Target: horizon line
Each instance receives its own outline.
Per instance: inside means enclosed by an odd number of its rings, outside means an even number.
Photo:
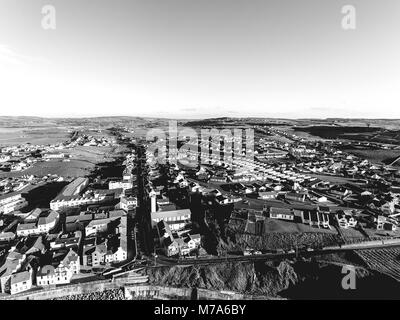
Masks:
[[[84,115],[76,116],[72,115],[58,116],[46,116],[24,115],[20,115],[16,116],[12,115],[0,115],[0,118],[28,118],[51,119],[81,119],[88,118],[86,119],[105,118],[143,118],[152,119],[175,120],[196,120],[219,119],[263,119],[286,120],[333,120],[337,119],[350,120],[386,120],[393,121],[400,120],[399,118],[360,117],[306,117],[296,118],[292,117],[254,116],[214,116],[197,118],[185,117],[176,117],[154,116],[136,115],[138,116],[128,115]]]

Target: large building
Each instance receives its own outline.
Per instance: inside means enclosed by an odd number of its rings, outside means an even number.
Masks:
[[[76,207],[93,204],[97,204],[105,202],[114,198],[115,194],[112,192],[106,192],[103,190],[93,190],[82,195],[66,196],[59,196],[50,202],[50,208],[55,211],[65,208],[72,207]]]
[[[65,197],[77,195],[81,193],[88,185],[89,183],[89,179],[87,178],[79,177],[77,178],[66,186],[61,192],[60,195]]]
[[[1,213],[6,214],[8,214],[12,212],[23,208],[28,205],[28,203],[25,198],[22,197],[21,193],[13,192],[6,194],[0,196],[0,215]]]
[[[61,191],[57,197],[50,202],[50,208],[53,210],[58,210],[62,208],[68,207],[72,207],[91,203],[91,201],[95,201],[94,197],[86,196],[82,196],[80,195],[83,191],[89,184],[89,179],[80,177],[70,183]]]
[[[44,233],[46,233],[53,229],[56,225],[58,221],[59,215],[59,213],[51,210],[47,215],[48,216],[39,217],[39,218],[36,224],[35,222],[30,223],[18,224],[16,232],[18,237],[19,236],[26,236]]]

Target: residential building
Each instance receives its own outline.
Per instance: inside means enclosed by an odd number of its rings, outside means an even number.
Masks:
[[[0,235],[0,241],[10,241],[14,239],[15,239],[15,233],[11,232],[1,232]]]
[[[123,196],[120,201],[120,208],[126,211],[131,210],[131,209],[136,207],[137,205],[137,198],[133,196],[129,197]]]
[[[54,265],[46,265],[40,268],[38,271],[36,279],[38,286],[45,286],[70,283],[72,276],[80,272],[80,267],[79,256],[71,248],[65,255],[63,259],[60,262],[54,261]]]
[[[274,219],[278,219],[290,221],[294,221],[294,216],[295,218],[293,211],[290,209],[284,208],[270,207],[269,212],[269,217]]]
[[[167,222],[171,230],[180,230],[184,228],[190,222],[191,218],[191,211],[188,209],[180,209],[182,210],[164,211],[159,211],[151,213],[152,227],[156,226],[158,222],[163,221]]]
[[[98,233],[102,233],[107,231],[110,223],[119,218],[105,218],[107,219],[102,219],[94,220],[90,221],[90,222],[85,228],[85,233],[86,237],[93,235],[97,235]]]
[[[35,235],[40,234],[40,232],[36,224],[37,223],[27,223],[21,224],[22,223],[18,224],[16,232],[17,234],[17,236],[24,236]]]
[[[10,288],[10,292],[11,294],[15,294],[26,291],[32,288],[32,276],[33,272],[31,268],[30,271],[25,271],[12,274],[10,282],[11,286]]]
[[[0,292],[6,293],[10,293],[11,289],[11,277],[12,275],[20,270],[27,256],[16,251],[11,251],[13,252],[9,252],[6,258],[4,263],[0,268]]]

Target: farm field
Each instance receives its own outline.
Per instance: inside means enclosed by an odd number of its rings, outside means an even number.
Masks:
[[[35,164],[31,167],[27,169],[22,171],[10,172],[0,172],[0,178],[14,177],[18,177],[26,175],[32,175],[40,177],[48,175],[56,175],[64,177],[75,177],[84,176],[90,173],[95,166],[95,164],[91,162],[83,160],[72,160],[69,162],[65,162],[58,160],[53,160],[46,162],[40,162]]]
[[[59,143],[63,142],[68,139],[69,133],[67,128],[63,127],[55,127],[53,128],[37,128],[33,129],[19,128],[0,128],[0,146],[6,146],[22,144],[30,143],[33,144],[43,145]]]
[[[22,171],[12,172],[0,172],[0,178],[13,177],[19,177],[25,175],[34,175],[40,177],[50,174],[51,175],[56,175],[64,177],[77,177],[89,175],[93,172],[98,164],[108,162],[112,162],[121,152],[125,151],[125,148],[121,146],[107,147],[88,147],[81,146],[68,150],[62,150],[62,152],[71,156],[71,161],[53,160],[35,163],[32,167]]]
[[[381,130],[380,128],[363,126],[327,126],[326,125],[322,126],[297,127],[293,128],[296,131],[303,131],[315,136],[318,136],[325,139],[333,139],[340,138],[344,135],[349,134],[356,134],[362,136],[366,138],[371,135]]]
[[[391,159],[393,159],[400,156],[400,150],[373,150],[351,149],[345,149],[345,151],[353,154],[357,156],[368,160],[372,162],[373,163],[387,163]]]
[[[62,150],[62,153],[70,155],[71,159],[75,159],[79,160],[88,161],[94,163],[98,163],[106,161],[107,159],[111,159],[116,154],[124,149],[116,147],[106,147],[84,146],[77,146],[72,149]]]

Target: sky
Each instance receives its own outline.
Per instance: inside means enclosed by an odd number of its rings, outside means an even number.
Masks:
[[[330,117],[373,118],[400,118],[400,1],[394,0],[241,0],[0,0],[0,116],[80,117],[85,116],[143,116],[176,118],[237,117],[325,118]],[[349,4],[356,8],[356,30],[342,29],[342,7]],[[56,30],[42,29],[43,5],[53,5],[56,11]]]

